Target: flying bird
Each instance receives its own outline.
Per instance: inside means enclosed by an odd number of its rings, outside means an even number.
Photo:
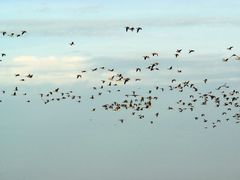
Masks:
[[[76,44],[73,42],[68,43],[71,45],[69,46],[72,46]]]
[[[79,78],[82,78],[82,75],[78,74],[77,76],[77,80]]]
[[[141,29],[142,31],[142,28],[140,27],[137,28],[137,32],[138,34]]]
[[[195,52],[195,50],[191,49],[190,51],[189,49],[189,54]]]
[[[146,60],[150,58],[149,56],[143,56],[144,60]]]

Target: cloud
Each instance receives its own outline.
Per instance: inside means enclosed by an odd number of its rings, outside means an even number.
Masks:
[[[24,78],[28,74],[34,74],[34,79],[28,79],[27,83],[35,84],[50,83],[57,83],[55,84],[64,83],[73,83],[76,76],[80,71],[93,65],[89,58],[85,57],[77,56],[71,56],[59,57],[53,56],[43,57],[29,56],[20,56],[16,57],[6,66],[1,68],[0,77],[2,83],[8,84],[12,84],[18,82],[20,78]],[[22,76],[19,78],[13,77],[16,75],[14,74],[19,74]]]
[[[6,65],[0,67],[0,80],[3,85],[8,85],[23,84],[30,85],[53,84],[62,85],[73,84],[77,84],[86,83],[82,85],[96,85],[101,83],[101,80],[106,80],[110,77],[119,73],[117,69],[113,72],[109,72],[107,69],[113,69],[108,67],[104,70],[99,69],[102,66],[96,63],[97,60],[89,57],[75,56],[69,56],[61,57],[53,56],[41,57],[25,55],[26,56],[18,56],[16,57]],[[25,78],[29,73],[34,75],[32,79]],[[76,79],[78,74],[82,74],[82,78]],[[19,80],[23,78],[27,80],[24,83]],[[15,74],[20,74],[20,77],[15,77]],[[91,70],[98,67],[97,71],[93,71]],[[88,71],[85,73],[80,72],[83,70]]]

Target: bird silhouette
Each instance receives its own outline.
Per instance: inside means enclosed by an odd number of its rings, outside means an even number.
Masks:
[[[69,44],[70,46],[74,46],[76,44],[74,42],[70,42]]]
[[[142,28],[140,27],[137,28],[137,32],[138,34],[141,29],[142,31]]]

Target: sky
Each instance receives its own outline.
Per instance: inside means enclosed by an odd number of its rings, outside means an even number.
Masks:
[[[6,54],[0,63],[0,130],[0,180],[43,180],[75,180],[79,179],[94,180],[98,179],[111,180],[135,180],[179,179],[190,180],[223,180],[227,179],[236,180],[240,178],[239,163],[240,159],[239,126],[232,118],[229,122],[223,122],[215,128],[205,129],[203,122],[195,121],[194,117],[202,113],[207,114],[207,118],[214,122],[225,108],[216,109],[213,104],[203,107],[198,105],[193,112],[168,111],[167,106],[175,106],[178,99],[187,99],[192,90],[187,90],[182,93],[166,91],[161,93],[153,90],[157,86],[167,89],[172,79],[176,78],[177,82],[190,81],[198,86],[199,90],[204,93],[211,91],[219,95],[215,88],[225,83],[232,89],[240,90],[240,61],[232,59],[223,63],[222,58],[230,57],[233,53],[240,54],[240,14],[239,10],[240,2],[235,0],[181,1],[144,0],[120,1],[98,0],[83,1],[71,0],[51,1],[43,0],[1,1],[0,31],[19,33],[24,29],[28,32],[20,37],[0,36],[0,53]],[[102,110],[101,105],[123,100],[125,94],[130,94],[134,90],[143,95],[147,94],[150,88],[159,99],[149,111],[144,112],[145,118],[141,119],[132,116],[130,111],[111,112]],[[90,96],[95,93],[92,86],[100,87],[102,79],[106,79],[115,73],[105,71],[89,72],[80,79],[75,78],[82,70],[90,71],[94,68],[104,66],[128,77],[143,79],[140,83],[131,81],[127,84],[111,88],[112,93],[107,93],[108,88],[102,90],[103,95],[91,101]],[[58,88],[63,92],[73,91],[74,95],[83,97],[81,103],[69,100],[45,104],[40,97],[41,93],[46,94]],[[136,67],[144,67],[155,62],[159,62],[159,71],[150,72],[143,68],[141,73],[135,73]],[[140,33],[125,32],[125,26],[142,27]],[[159,52],[159,57],[152,57],[146,62],[142,57],[153,52]],[[17,86],[19,94],[27,93],[27,96],[11,96]],[[34,73],[34,77],[23,82],[18,79]],[[174,56],[176,49],[183,49],[178,60]],[[154,117],[155,112],[160,112],[159,119]],[[194,49],[195,53],[189,54],[188,49]],[[205,78],[209,79],[206,85],[202,82]],[[226,48],[231,46],[235,47],[230,51]],[[22,74],[20,78],[14,76],[18,73]],[[74,40],[74,47],[68,44]],[[173,65],[173,71],[166,70]],[[96,113],[90,110],[96,107]],[[233,110],[239,113],[239,107]],[[176,73],[179,68],[183,73]],[[115,92],[119,87],[122,92]],[[125,119],[123,124],[119,119]],[[25,102],[31,99],[31,103]]]

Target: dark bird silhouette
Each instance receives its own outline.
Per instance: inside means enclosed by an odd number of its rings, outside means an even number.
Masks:
[[[168,70],[172,70],[173,67],[171,65],[168,69]]]
[[[77,80],[79,78],[82,78],[82,75],[78,74],[77,76]]]
[[[137,32],[138,34],[141,29],[142,31],[142,28],[140,27],[137,28]]]
[[[140,68],[136,68],[136,72],[141,72],[141,69]]]
[[[76,43],[72,42],[68,44],[70,44],[70,46],[76,45],[74,44]]]
[[[33,76],[33,74],[29,74],[25,77],[30,78],[34,77]]]
[[[189,49],[189,54],[195,52],[195,50],[191,49],[190,51]]]
[[[158,56],[159,54],[155,52],[154,53],[153,51],[152,56]]]
[[[119,120],[122,124],[124,121],[124,119],[119,119]]]
[[[225,62],[226,62],[230,59],[228,58],[223,58],[222,60]]]
[[[150,58],[149,56],[143,56],[144,60],[146,60]]]
[[[23,35],[27,33],[27,31],[23,30],[21,33],[21,35]]]
[[[178,49],[177,48],[176,53],[181,53],[182,49]]]
[[[125,78],[124,80],[124,84],[125,84],[131,79],[129,78]]]
[[[128,29],[133,32],[135,28],[134,27],[132,27],[130,28]]]

